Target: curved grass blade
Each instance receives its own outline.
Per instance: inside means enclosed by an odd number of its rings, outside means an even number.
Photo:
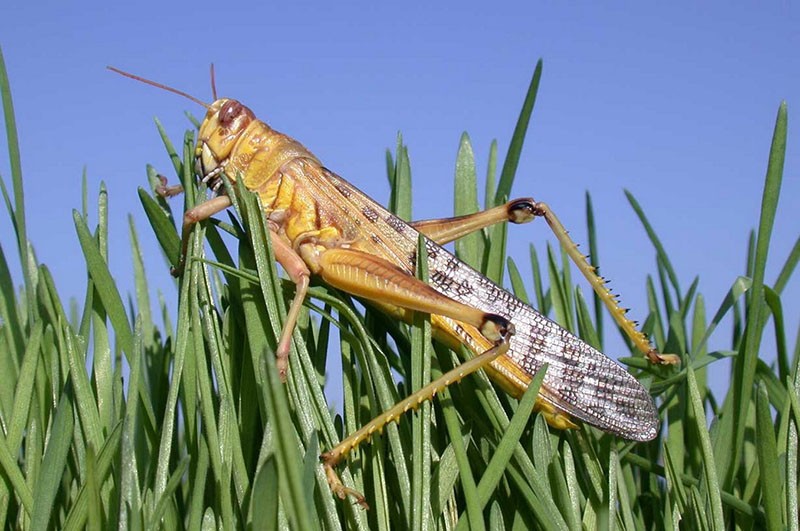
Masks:
[[[124,306],[115,282],[101,253],[95,238],[91,235],[84,219],[78,211],[73,211],[73,218],[81,247],[85,257],[88,271],[94,282],[99,296],[115,330],[117,339],[126,355],[131,356],[133,347],[133,337],[129,322],[125,312]]]
[[[643,226],[656,251],[659,262],[665,269],[670,282],[675,292],[678,296],[678,305],[682,305],[681,292],[677,276],[664,248],[654,229],[647,218],[641,206],[630,191],[626,190],[624,192],[633,209]]]
[[[14,193],[14,210],[9,212],[13,220],[24,281],[29,321],[33,320],[33,313],[35,309],[35,286],[32,280],[31,264],[28,259],[28,244],[23,182],[21,166],[21,159],[16,122],[10,86],[2,50],[0,47],[0,97],[3,107],[6,129],[6,138],[9,155],[9,162]],[[5,186],[3,188],[5,196]]]

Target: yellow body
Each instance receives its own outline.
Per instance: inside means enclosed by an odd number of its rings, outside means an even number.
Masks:
[[[372,255],[386,252],[357,230],[358,223],[351,220],[364,217],[363,212],[349,212],[346,217],[340,214],[347,205],[319,202],[319,193],[304,185],[311,172],[324,172],[317,158],[296,140],[269,127],[244,106],[241,110],[241,119],[225,126],[220,124],[218,108],[234,100],[218,100],[208,112],[199,132],[197,156],[202,158],[205,153],[214,152],[214,160],[230,146],[224,171],[232,180],[240,175],[245,186],[260,197],[265,216],[276,225],[277,231],[302,258],[312,272],[319,272],[319,256],[328,249],[344,245]],[[433,314],[431,320],[436,338],[456,350],[464,342],[475,354],[487,351],[494,346],[473,326]],[[501,355],[485,368],[490,377],[507,393],[517,398],[522,395],[534,376],[523,370],[506,355]],[[538,400],[536,406],[550,424],[559,430],[578,427],[552,404]],[[372,304],[388,314],[410,321],[412,312],[389,304],[373,301]]]
[[[219,99],[210,106],[200,129],[197,148],[200,175],[213,178],[224,172],[231,179],[241,178],[247,189],[259,195],[272,232],[299,256],[312,273],[335,277],[339,287],[363,297],[386,312],[408,320],[411,309],[424,309],[428,307],[386,302],[384,287],[413,277],[418,232],[326,168],[299,142],[272,129],[236,100]],[[459,307],[465,312],[464,320],[430,313],[437,338],[454,347],[464,343],[475,355],[489,350],[497,343],[488,337],[475,316],[465,314],[482,304],[486,292],[510,303],[508,313],[496,305],[479,309],[505,316],[516,327],[517,335],[511,336],[511,349],[495,359],[487,369],[489,376],[511,395],[519,398],[530,383],[537,367],[546,362],[550,368],[536,405],[552,426],[563,429],[575,427],[572,416],[627,438],[646,440],[656,435],[657,418],[651,398],[631,376],[617,365],[458,261],[453,257],[440,257],[445,251],[433,243],[428,255],[432,273],[440,275],[439,289],[452,304],[453,316]],[[459,290],[443,290],[452,283],[447,277],[451,268],[470,282],[483,285],[483,297],[458,296]],[[334,272],[332,260],[338,260],[345,249],[351,262]],[[386,261],[399,272],[400,278],[380,283],[387,274]],[[611,298],[600,279],[593,284]],[[369,276],[371,266],[382,267],[379,274]],[[628,320],[623,318],[631,330],[639,334]],[[527,327],[520,333],[520,323]]]

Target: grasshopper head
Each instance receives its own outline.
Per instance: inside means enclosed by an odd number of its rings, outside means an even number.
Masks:
[[[196,157],[195,169],[199,178],[213,188],[220,182],[218,178],[229,161],[229,156],[239,138],[251,122],[255,120],[255,116],[251,110],[236,100],[221,98],[209,106],[205,118],[200,127],[195,153]],[[228,175],[229,178],[235,178],[235,175]]]
[[[152,86],[177,94],[206,108],[207,112],[200,129],[195,152],[196,157],[195,172],[202,180],[216,190],[221,182],[219,178],[228,162],[228,158],[237,140],[246,128],[255,118],[251,110],[235,100],[223,98],[217,99],[214,78],[214,69],[212,63],[211,70],[211,78],[212,92],[216,101],[210,105],[187,93],[161,83],[109,66],[108,69],[121,75]]]

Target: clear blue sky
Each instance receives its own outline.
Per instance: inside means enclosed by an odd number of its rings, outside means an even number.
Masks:
[[[644,276],[654,270],[654,253],[622,194],[625,187],[638,197],[663,240],[685,289],[698,274],[710,314],[743,267],[747,232],[756,225],[770,139],[779,102],[788,100],[790,121],[788,159],[767,280],[772,282],[800,230],[800,153],[796,135],[800,94],[800,15],[788,1],[737,7],[724,2],[677,6],[534,3],[509,7],[467,2],[440,4],[327,3],[187,4],[141,2],[74,7],[62,3],[6,2],[0,10],[0,41],[10,75],[20,133],[31,239],[41,260],[51,268],[63,297],[82,296],[86,278],[70,212],[81,205],[80,176],[86,166],[93,200],[102,180],[109,188],[112,271],[122,280],[132,277],[126,216],[132,212],[145,247],[149,278],[173,302],[177,296],[140,207],[135,189],[146,184],[144,164],[171,171],[151,118],[158,116],[177,141],[187,126],[182,111],[203,112],[185,100],[109,73],[104,67],[111,64],[211,99],[207,66],[216,63],[219,93],[245,101],[263,120],[303,141],[326,165],[384,203],[388,196],[383,155],[400,129],[409,146],[415,187],[415,217],[449,216],[455,155],[461,131],[470,132],[481,169],[485,168],[490,140],[497,137],[503,155],[537,58],[545,59],[542,83],[513,194],[548,201],[579,240],[585,241],[583,191],[592,192],[598,217],[603,271],[637,319],[645,317]],[[513,229],[514,256],[524,263],[529,241],[542,247],[549,232],[541,225]],[[795,277],[784,298],[790,338],[798,325],[800,283]],[[0,236],[10,261],[16,264],[9,220],[0,216]],[[9,182],[7,154],[0,155],[0,173]]]

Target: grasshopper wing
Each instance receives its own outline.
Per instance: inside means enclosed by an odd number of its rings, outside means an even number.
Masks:
[[[517,330],[511,339],[509,352],[492,363],[492,373],[521,394],[534,374],[547,362],[548,368],[539,398],[554,408],[602,430],[631,440],[646,441],[655,438],[658,428],[658,416],[653,399],[635,378],[614,361],[517,298],[466,264],[442,247],[428,239],[426,246],[428,256],[431,286],[448,297],[486,312],[498,314],[511,320]],[[348,182],[324,168],[317,166],[305,176],[313,182],[312,189],[319,209],[326,209],[325,214],[347,237],[351,244],[390,260],[409,274],[413,274],[419,233]],[[444,318],[437,321],[450,328],[450,337],[456,337],[478,354],[490,347],[470,325]]]

